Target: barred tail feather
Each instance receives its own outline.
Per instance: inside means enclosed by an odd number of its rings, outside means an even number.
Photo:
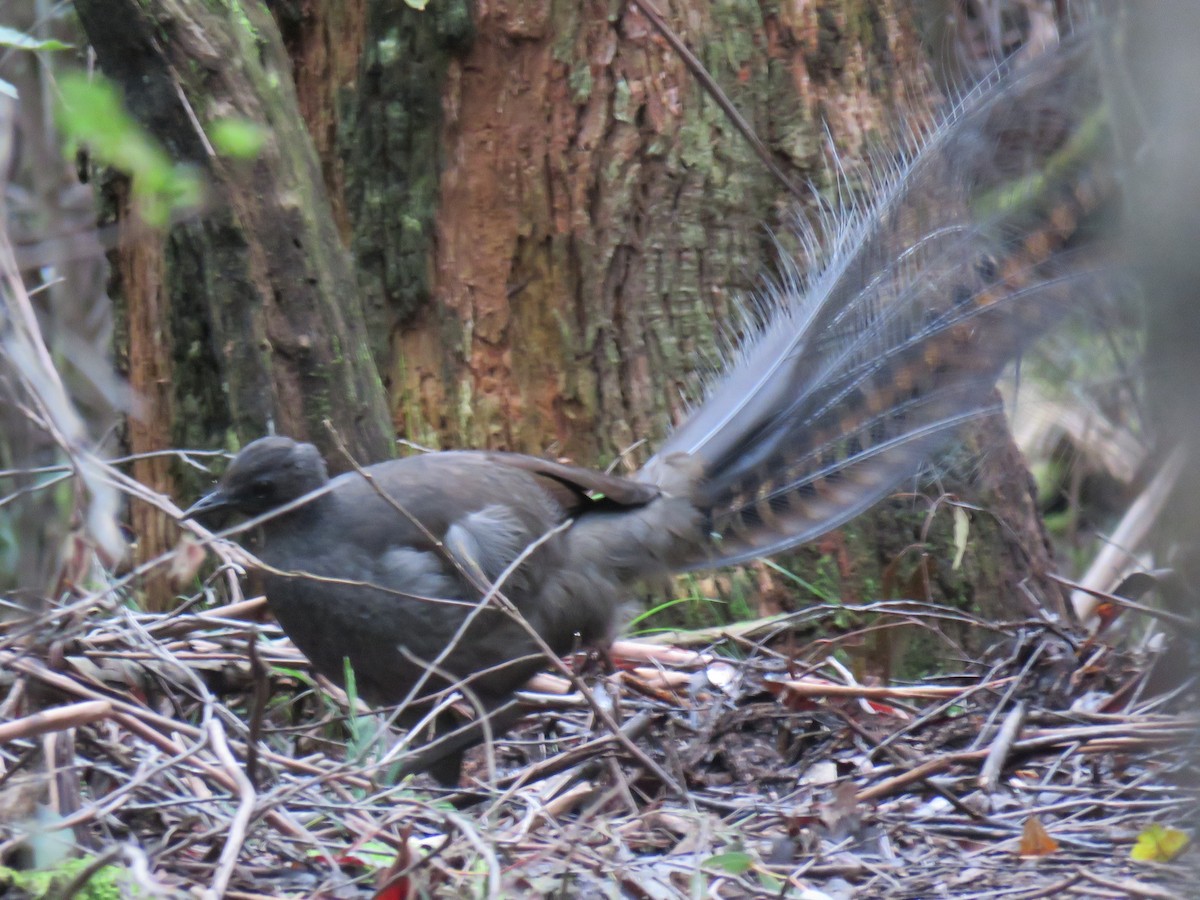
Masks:
[[[1019,67],[1000,72],[965,96],[922,146],[885,178],[875,206],[854,208],[833,242],[829,265],[805,286],[792,279],[767,298],[774,310],[707,397],[647,467],[648,475],[666,458],[681,453],[699,460],[704,474],[694,499],[709,521],[717,548],[695,565],[742,561],[802,543],[844,523],[877,502],[914,473],[965,422],[994,411],[992,387],[1006,364],[1078,299],[1101,288],[1104,268],[1081,230],[1109,195],[1109,142],[1088,41],[1080,39]]]

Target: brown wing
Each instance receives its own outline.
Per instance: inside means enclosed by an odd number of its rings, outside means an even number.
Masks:
[[[499,464],[521,469],[534,475],[542,485],[569,514],[573,516],[585,511],[596,511],[606,509],[635,508],[648,504],[660,495],[659,488],[647,483],[527,455],[504,453],[487,453],[489,460]]]

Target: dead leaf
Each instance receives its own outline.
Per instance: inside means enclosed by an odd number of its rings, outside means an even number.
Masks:
[[[962,564],[965,555],[969,535],[970,521],[968,513],[962,507],[956,506],[953,508],[954,528],[954,544],[956,551],[952,566],[952,571],[958,571]]]
[[[1036,816],[1031,816],[1024,822],[1020,844],[1020,857],[1039,857],[1048,855],[1058,850],[1059,844],[1046,830]]]
[[[180,539],[171,558],[168,574],[169,583],[174,591],[179,592],[191,585],[207,556],[207,552],[204,546],[197,541],[195,537],[189,534],[184,534]]]

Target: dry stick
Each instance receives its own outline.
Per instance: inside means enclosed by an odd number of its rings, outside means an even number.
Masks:
[[[60,731],[86,724],[110,716],[114,708],[108,700],[94,700],[54,708],[38,712],[0,725],[0,744],[23,738],[29,738],[49,732]]]
[[[127,729],[165,752],[173,755],[180,753],[183,749],[177,742],[147,726],[136,718],[122,713],[115,713],[113,719]],[[276,829],[289,836],[306,841],[319,849],[323,847],[308,830],[275,810],[266,810],[263,815]],[[238,793],[238,783],[223,770],[219,769],[200,759],[194,759],[193,764],[208,778],[218,783],[223,789],[233,793]]]
[[[1047,645],[1039,642],[1011,683],[989,713],[975,738],[971,743],[970,749],[976,749],[982,744],[985,735],[991,730],[1000,710],[1005,706],[1019,688],[1026,677],[1040,658]]]
[[[987,821],[989,817],[972,808],[946,787],[929,778],[923,780],[927,788],[940,796],[961,813],[978,821]],[[913,762],[911,756],[892,747],[874,744],[874,749],[881,749],[884,755],[888,757],[896,767],[902,769]],[[871,736],[850,716],[839,711],[837,713],[845,725],[867,743],[873,742]]]
[[[47,625],[89,609],[103,598],[133,583],[136,579],[169,561],[174,554],[175,550],[170,550],[144,562],[104,587],[70,604],[47,610],[38,617],[36,621]],[[130,496],[138,498],[178,520],[181,514],[180,509],[162,495],[152,491],[118,470],[98,459],[92,458],[90,462],[106,473],[110,482]],[[213,535],[197,523],[189,522],[183,525],[190,528],[223,559],[226,567],[242,568],[237,557],[254,561],[254,557],[235,545],[213,544]],[[238,593],[236,573],[230,572],[229,576],[232,590]]]
[[[482,840],[475,827],[472,823],[455,813],[446,811],[443,815],[446,821],[454,825],[487,863],[488,879],[488,898],[497,898],[501,896],[500,887],[500,879],[501,867],[492,847]]]
[[[167,613],[144,613],[134,617],[139,620],[146,619],[143,629],[157,640],[180,639],[195,632],[234,628],[245,629],[247,625],[254,626],[266,606],[265,597],[257,597],[252,599],[233,602],[201,612],[180,615],[177,609]],[[91,646],[98,647],[108,643],[121,643],[124,638],[122,634],[113,634],[92,636],[89,641]]]
[[[521,788],[531,783],[569,769],[584,762],[589,763],[577,777],[589,778],[597,773],[600,753],[620,742],[617,735],[605,734],[599,737],[521,770],[496,786],[504,788],[504,793],[493,802],[493,810],[511,797]],[[655,717],[646,713],[638,713],[630,718],[620,730],[627,741],[636,741],[648,730]],[[451,795],[448,800],[453,803],[458,799],[458,795]]]
[[[1148,606],[1105,591],[1090,587],[1078,582],[1053,573],[1047,573],[1048,577],[1058,583],[1075,591],[1145,615],[1153,619],[1184,629],[1195,629],[1197,625],[1197,618],[1182,615],[1163,609]]]
[[[126,803],[130,794],[156,774],[168,770],[199,751],[202,747],[202,743],[198,743],[193,746],[181,749],[167,760],[141,772],[125,782],[106,795],[103,803],[99,805],[93,804],[59,821],[55,826],[60,830],[73,828],[89,821],[102,819]],[[111,709],[115,706],[124,707],[129,705],[105,699],[91,702],[106,704]],[[9,768],[10,773],[18,770],[24,762],[23,758],[14,766]],[[80,692],[88,696],[100,696],[95,692],[80,688]],[[114,722],[121,722],[120,714],[114,713],[110,716]],[[69,684],[74,684],[68,679],[63,679]]]
[[[690,50],[651,4],[646,0],[633,0],[634,4],[674,50],[704,89],[714,100],[745,139],[775,179],[795,197],[802,202],[806,199],[805,193],[795,187],[787,176],[775,162],[770,153],[749,124],[725,94],[701,62]]]
[[[1145,898],[1152,900],[1180,900],[1179,895],[1174,892],[1130,879],[1109,879],[1082,869],[1079,874],[1085,879],[1097,885],[1118,891],[1127,896]]]
[[[1025,753],[1065,744],[1078,743],[1081,750],[1092,752],[1109,752],[1118,748],[1144,747],[1156,740],[1183,739],[1195,733],[1186,722],[1181,721],[1161,727],[1156,723],[1141,725],[1130,723],[1123,726],[1066,728],[1051,731],[1014,743],[1012,749],[1014,753]],[[990,750],[970,750],[950,753],[927,761],[907,771],[859,791],[856,798],[858,802],[867,802],[887,795],[915,781],[920,781],[960,763],[974,762],[986,758]]]
[[[143,734],[143,730],[165,740],[162,734],[154,729],[159,728],[169,732],[178,732],[194,740],[202,739],[202,733],[200,729],[187,723],[171,719],[132,703],[108,697],[66,676],[50,671],[40,664],[28,659],[11,659],[4,664],[63,692],[92,699],[107,700],[114,706],[113,720],[132,719],[140,724],[139,734]],[[336,774],[304,762],[271,752],[262,755],[274,764],[304,775],[326,777]],[[362,789],[372,787],[367,779],[349,777],[351,787]],[[178,752],[178,745],[172,744],[171,754]]]
[[[247,648],[253,688],[251,716],[248,725],[245,766],[247,776],[251,784],[257,789],[258,783],[258,749],[268,698],[269,686],[266,672],[258,653],[257,642],[257,629],[252,628],[248,637]]]
[[[941,716],[952,706],[965,702],[981,691],[991,690],[991,684],[1005,684],[1008,679],[994,677],[997,672],[1004,670],[1007,666],[1007,662],[1001,661],[992,666],[982,682],[977,682],[965,687],[960,697],[950,699],[925,710],[904,728],[898,728],[880,741],[879,746],[881,748],[900,740],[904,735]]]
[[[539,820],[553,821],[558,816],[566,813],[595,791],[595,785],[581,782],[554,797],[540,810],[538,816]],[[622,790],[619,778],[614,777],[614,784],[609,793],[611,795]]]
[[[255,811],[256,791],[229,748],[223,727],[217,718],[211,716],[208,721],[208,734],[211,747],[230,779],[234,783],[239,800],[238,808],[229,827],[229,834],[218,861],[217,870],[210,887],[204,894],[205,898],[220,898],[225,894],[246,837],[247,829]]]
[[[979,684],[946,687],[932,686],[882,686],[844,685],[833,683],[818,683],[788,679],[773,680],[769,683],[785,687],[789,692],[801,697],[812,698],[832,697],[841,698],[882,700],[895,699],[936,699],[947,698],[957,700],[967,693],[979,689],[992,689],[1015,680],[1014,675]]]
[[[989,793],[994,793],[997,789],[1000,776],[1025,719],[1026,711],[1025,701],[1018,701],[1006,717],[994,741],[989,749],[978,780],[978,786]]]
[[[1040,898],[1053,897],[1080,881],[1084,875],[1080,872],[1076,872],[1049,885],[1026,892],[1012,895],[1012,900],[1040,900]]]
[[[1134,556],[1128,548],[1134,548],[1142,544],[1153,523],[1157,521],[1186,464],[1187,454],[1183,446],[1174,449],[1163,465],[1159,467],[1150,484],[1140,495],[1126,512],[1118,528],[1109,538],[1082,578],[1082,583],[1067,585],[1074,588],[1070,600],[1080,621],[1086,621],[1094,614],[1096,604],[1091,598],[1098,596],[1110,599],[1095,589],[1103,585],[1112,584]],[[1143,606],[1139,611],[1149,615],[1161,616],[1171,621],[1171,617],[1163,611],[1151,612]],[[1194,622],[1184,620],[1183,624],[1194,626]]]

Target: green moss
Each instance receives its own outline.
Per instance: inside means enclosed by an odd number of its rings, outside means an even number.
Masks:
[[[813,587],[817,601],[835,604],[840,603],[843,588],[841,575],[835,557],[825,554],[818,559],[816,569],[808,578]]]
[[[550,33],[555,36],[551,51],[554,59],[561,64],[572,65],[576,60],[575,43],[578,35],[577,30],[579,19],[578,5],[570,0],[552,0],[550,11]]]
[[[457,428],[459,434],[468,434],[471,423],[475,420],[475,413],[473,407],[473,387],[470,376],[468,375],[460,379],[459,384],[457,412]]]
[[[250,41],[256,46],[262,42],[262,37],[247,12],[237,0],[230,0],[224,4],[217,4],[219,10],[227,14],[230,21],[240,29],[241,37]]]
[[[379,367],[387,363],[388,338],[394,327],[432,300],[430,280],[433,226],[438,203],[442,93],[451,55],[461,49],[474,33],[466,0],[444,0],[418,12],[403,4],[370,4],[367,33],[385,36],[363,49],[364,64],[377,75],[378,88],[367,93],[341,95],[338,142],[345,162],[346,200],[354,226],[352,241],[362,293],[372,301],[366,312],[371,351]]]
[[[401,43],[394,28],[376,43],[376,51],[379,63],[385,66],[389,66],[397,63],[401,60],[402,52]]]
[[[0,892],[6,896],[15,891],[34,900],[50,900],[61,896],[73,879],[94,862],[94,858],[84,857],[66,861],[52,870],[21,871],[0,866]],[[118,900],[144,896],[142,892],[121,866],[108,865],[102,867],[89,878],[87,882],[71,895],[80,900]]]
[[[590,95],[593,84],[590,66],[584,62],[573,66],[568,75],[568,84],[571,89],[573,98],[578,103],[584,103]]]

